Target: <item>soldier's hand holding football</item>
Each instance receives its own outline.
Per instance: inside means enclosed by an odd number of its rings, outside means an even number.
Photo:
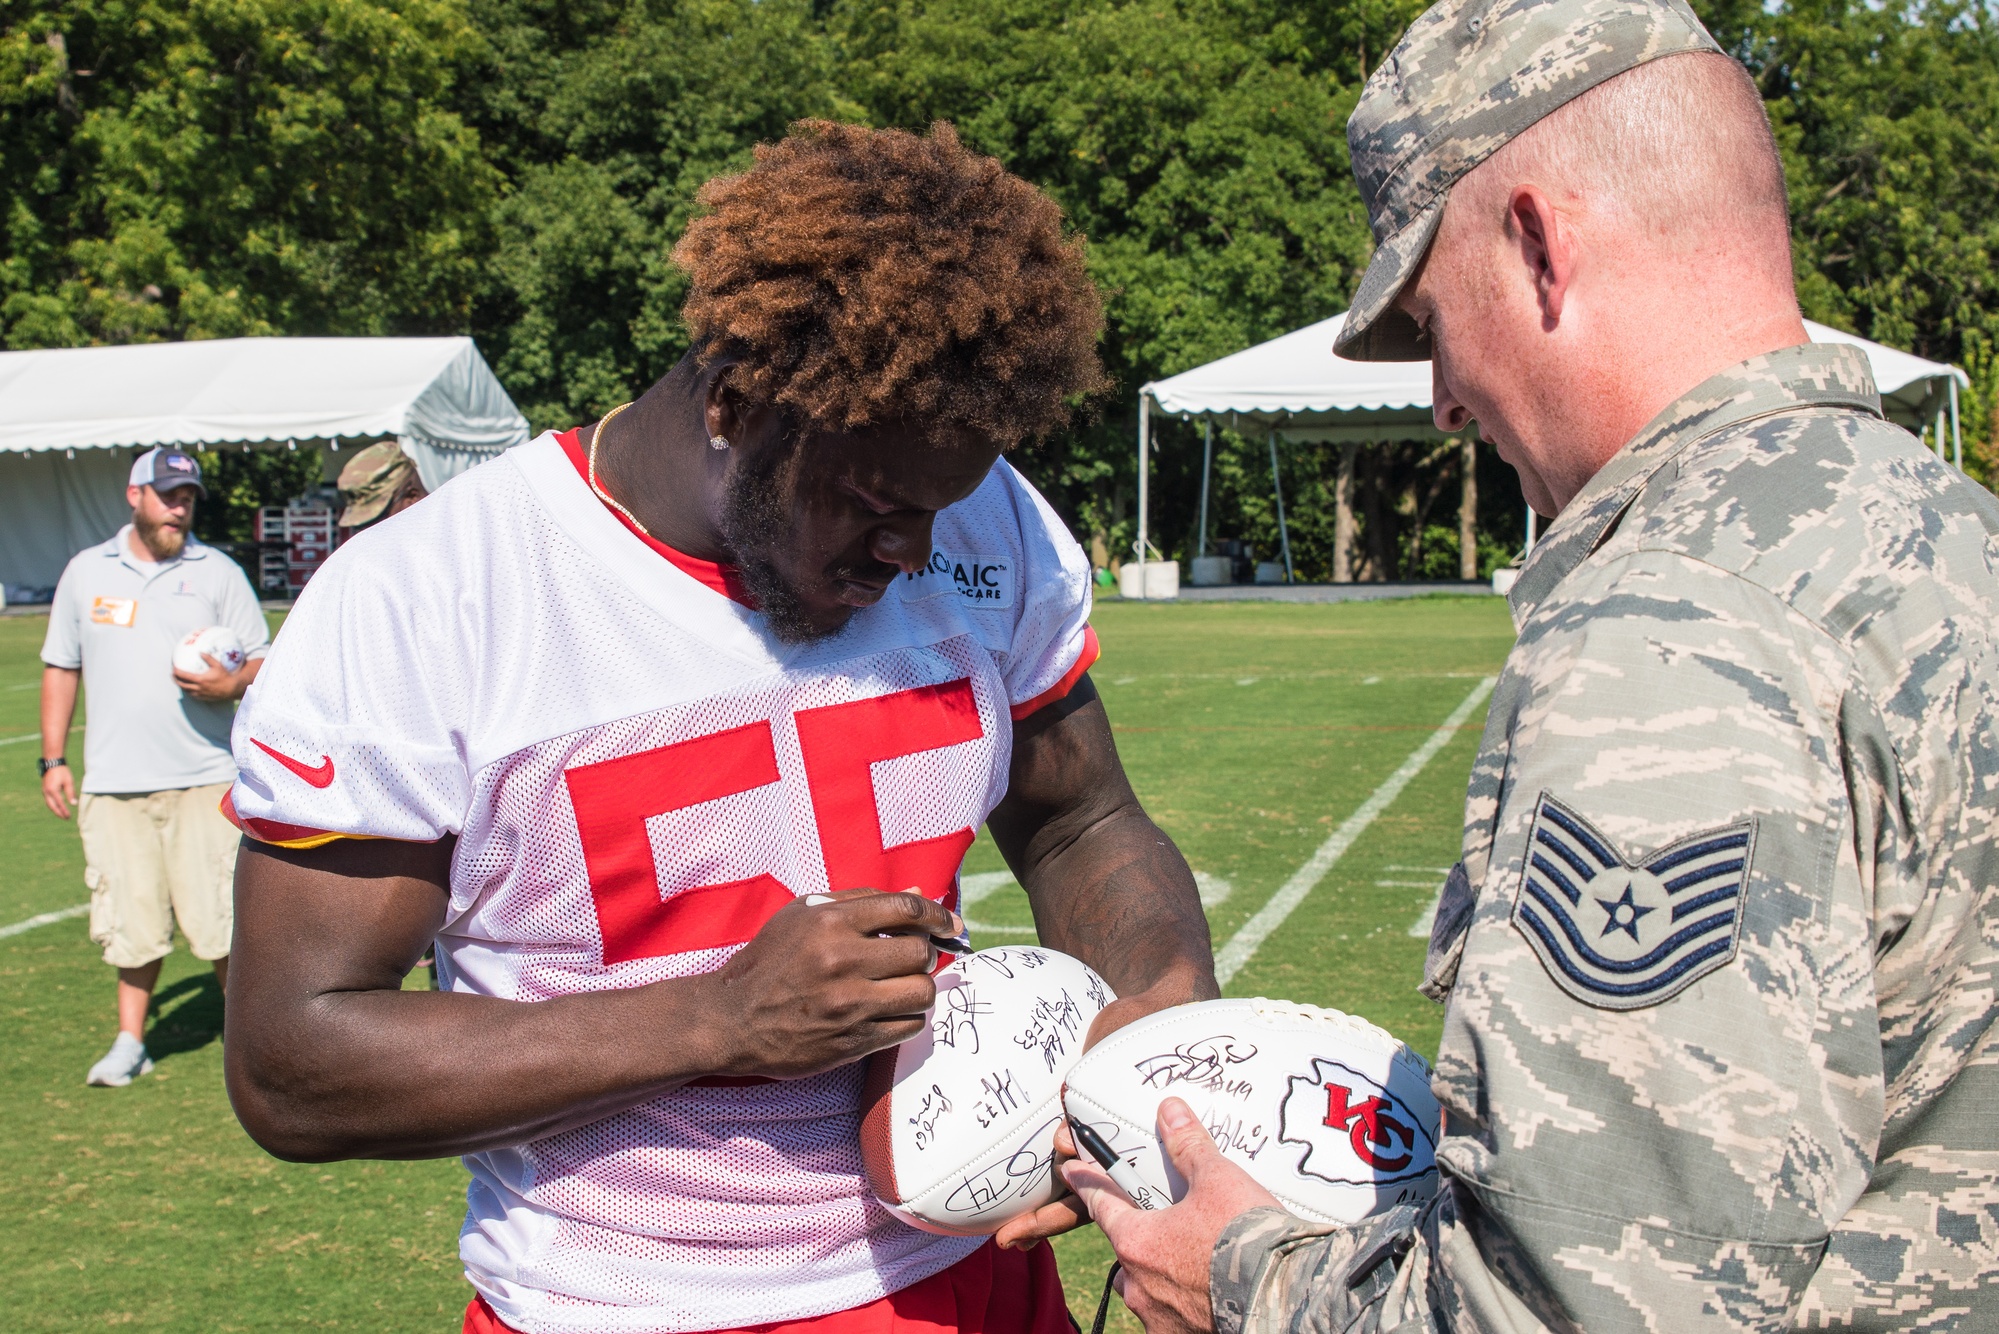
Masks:
[[[1092,1220],[1078,1196],[1069,1192],[1031,1212],[1012,1219],[999,1229],[994,1240],[1003,1248],[1026,1250],[1049,1238],[1071,1231]],[[1119,998],[1097,1015],[1086,1035],[1082,1050],[1086,1051],[1114,1031],[1141,1018],[1186,1000],[1168,990]],[[1063,1177],[1063,1167],[1080,1157],[1066,1121],[1057,1126],[1054,1138],[1054,1167],[1058,1177]]]
[[[1225,1157],[1185,1101],[1169,1097],[1160,1104],[1157,1123],[1170,1160],[1189,1185],[1181,1201],[1167,1208],[1148,1212],[1134,1207],[1103,1170],[1079,1159],[1064,1166],[1062,1173],[1104,1232],[1121,1264],[1116,1289],[1150,1334],[1204,1334],[1213,1329],[1209,1279],[1210,1259],[1227,1225],[1254,1207],[1279,1206],[1277,1199],[1242,1168]]]
[[[829,903],[796,902],[783,908],[713,978],[718,1006],[719,1073],[790,1078],[818,1073],[903,1041],[920,1031],[936,991],[930,972],[939,957],[930,936],[948,937],[962,930],[962,921],[945,907],[914,893],[884,893],[866,889],[841,892]]]

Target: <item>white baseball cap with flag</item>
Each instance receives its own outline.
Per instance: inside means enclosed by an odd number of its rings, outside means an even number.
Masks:
[[[204,499],[206,495],[199,463],[190,455],[180,450],[160,447],[148,450],[134,461],[128,481],[131,486],[152,485],[157,492],[164,493],[180,486],[193,486]]]

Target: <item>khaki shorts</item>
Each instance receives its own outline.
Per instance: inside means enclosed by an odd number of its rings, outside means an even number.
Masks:
[[[228,956],[233,926],[233,878],[239,834],[218,809],[229,783],[136,794],[82,794],[77,819],[86,861],[85,879],[90,892],[90,937],[104,948],[104,962],[119,968],[137,968],[170,954],[176,920],[195,958],[211,961]]]

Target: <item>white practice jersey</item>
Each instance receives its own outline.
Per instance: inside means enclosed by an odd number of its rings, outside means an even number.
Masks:
[[[342,547],[306,588],[235,720],[233,815],[254,837],[301,846],[338,834],[426,841],[457,834],[448,917],[437,942],[441,976],[452,989],[528,1002],[715,970],[791,897],[864,885],[951,900],[962,855],[1007,786],[1013,720],[1067,693],[1094,657],[1087,560],[1043,499],[1002,460],[972,496],[937,516],[934,559],[827,642],[786,646],[765,631],[762,618],[658,555],[593,496],[558,439],[546,435],[460,477],[420,504]],[[800,1081],[693,1085],[576,1130],[465,1159],[473,1177],[460,1249],[471,1280],[505,1322],[531,1334],[708,1330],[852,1309],[949,1267],[980,1242],[919,1233],[890,1217],[868,1190],[858,1152],[859,1065]]]

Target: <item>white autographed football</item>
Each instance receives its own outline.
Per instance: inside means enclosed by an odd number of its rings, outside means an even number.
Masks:
[[[1146,1184],[1178,1201],[1187,1184],[1170,1166],[1156,1131],[1157,1107],[1169,1095],[1188,1102],[1226,1156],[1245,1168],[1295,1215],[1320,1223],[1350,1223],[1396,1204],[1428,1198],[1436,1190],[1435,1145],[1441,1112],[1429,1086],[1429,1066],[1420,1056],[1377,1026],[1337,1011],[1266,999],[1226,999],[1184,1005],[1152,1014],[1107,1036],[1069,1071],[1065,1105],[1069,1115],[1091,1126]]]
[[[980,1236],[1053,1199],[1059,1191],[1052,1172],[1053,1136],[1062,1115],[1060,1091],[1094,1018],[1115,998],[1109,988],[1087,965],[1059,952],[1029,945],[985,949],[958,959],[936,976],[937,997],[924,1033],[870,1058],[860,1145],[870,1185],[881,1202],[904,1221],[930,1232]]]
[[[210,626],[186,635],[173,650],[172,665],[178,671],[198,675],[211,670],[211,664],[203,658],[210,658],[225,671],[233,673],[242,667],[247,652],[239,636],[227,626]]]

